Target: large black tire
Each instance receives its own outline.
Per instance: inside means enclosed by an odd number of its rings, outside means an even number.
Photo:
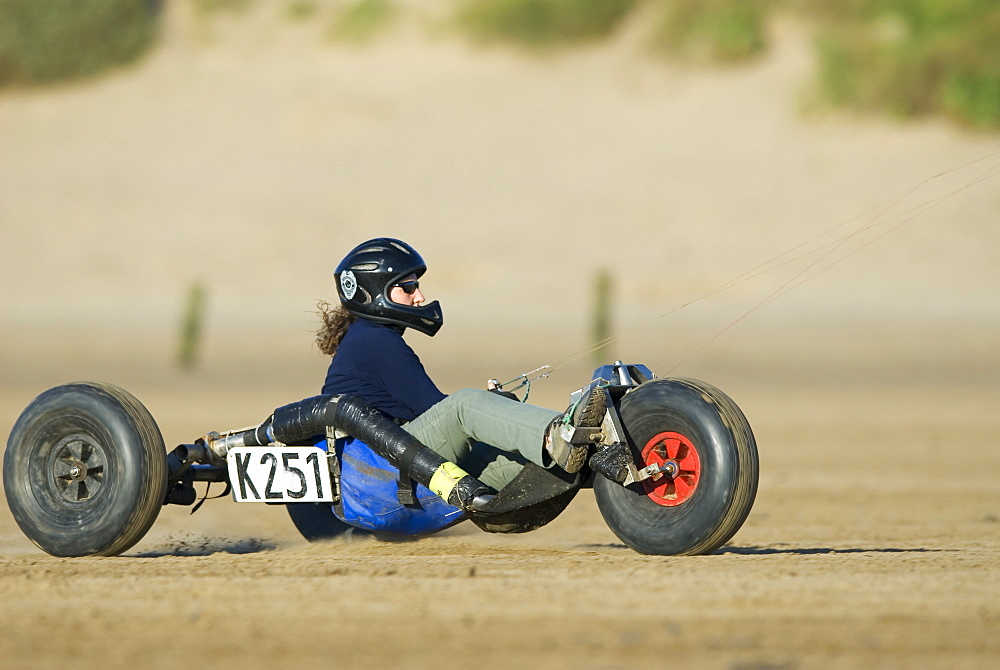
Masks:
[[[147,410],[130,393],[109,384],[82,382],[55,387],[41,394],[22,412],[9,437],[3,463],[3,482],[8,505],[21,530],[42,550],[55,556],[119,555],[143,537],[157,517],[164,501],[167,479],[166,455],[161,433]]]
[[[658,555],[697,555],[711,553],[723,545],[739,530],[750,511],[756,494],[759,468],[757,450],[749,423],[733,401],[714,386],[696,380],[666,378],[644,383],[621,399],[620,412],[625,430],[641,461],[650,462],[659,456],[661,462],[671,458],[681,464],[681,476],[676,479],[666,477],[656,482],[648,480],[625,488],[600,475],[594,481],[595,496],[605,521],[621,540],[640,553]]]
[[[309,542],[316,542],[340,538],[369,535],[368,531],[356,528],[340,520],[333,512],[329,503],[290,503],[286,505],[289,516],[299,533]]]

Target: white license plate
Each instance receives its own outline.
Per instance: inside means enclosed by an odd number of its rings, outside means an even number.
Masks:
[[[333,502],[333,496],[327,459],[327,452],[317,447],[244,447],[231,449],[227,455],[228,470],[234,498],[239,502]]]

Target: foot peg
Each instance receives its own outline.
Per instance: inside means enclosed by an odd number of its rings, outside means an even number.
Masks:
[[[604,448],[593,455],[589,462],[590,468],[595,472],[602,475],[610,480],[619,484],[624,484],[629,477],[630,465],[634,468],[628,447],[622,443],[615,443]]]

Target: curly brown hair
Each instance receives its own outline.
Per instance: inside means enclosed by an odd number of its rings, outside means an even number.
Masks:
[[[322,324],[316,335],[316,345],[324,355],[334,356],[338,347],[348,328],[354,321],[356,317],[350,314],[340,305],[333,307],[327,302],[321,300],[317,305]]]

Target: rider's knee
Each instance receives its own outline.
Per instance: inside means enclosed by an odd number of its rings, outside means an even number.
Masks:
[[[467,387],[458,390],[450,395],[455,398],[455,402],[461,403],[474,402],[476,398],[482,397],[482,394],[487,394],[491,392],[485,390]]]

